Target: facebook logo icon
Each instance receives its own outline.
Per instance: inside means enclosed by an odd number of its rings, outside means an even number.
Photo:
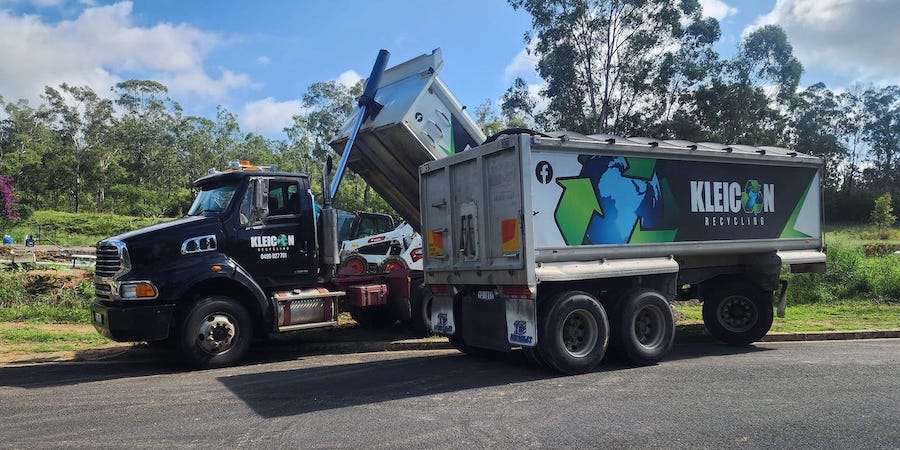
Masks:
[[[537,165],[535,169],[535,174],[538,181],[543,184],[547,184],[551,182],[553,178],[553,169],[551,165],[546,161],[540,161]]]

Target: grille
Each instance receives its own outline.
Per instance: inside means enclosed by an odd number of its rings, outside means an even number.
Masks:
[[[106,284],[95,283],[94,285],[95,289],[95,293],[96,297],[101,299],[110,300],[111,298],[111,290],[110,285]]]
[[[109,278],[113,277],[123,270],[123,264],[121,252],[117,246],[102,243],[97,247],[96,256],[96,261],[95,272],[96,276]]]

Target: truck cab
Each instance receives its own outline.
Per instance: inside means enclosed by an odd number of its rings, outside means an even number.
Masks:
[[[319,274],[317,221],[308,176],[277,171],[245,162],[223,172],[214,172],[193,183],[199,192],[186,217],[105,239],[98,244],[96,273],[94,279],[97,298],[92,307],[92,321],[100,333],[116,341],[143,341],[183,349],[198,365],[228,363],[245,351],[252,338],[302,325],[306,328],[336,325],[338,301],[343,292],[330,290],[323,285]]]

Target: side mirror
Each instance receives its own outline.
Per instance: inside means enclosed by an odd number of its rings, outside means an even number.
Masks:
[[[254,192],[254,222],[263,222],[269,213],[268,206],[268,179],[256,178],[252,180]]]

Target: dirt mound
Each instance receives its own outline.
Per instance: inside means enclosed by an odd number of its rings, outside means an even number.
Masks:
[[[40,269],[28,271],[23,284],[25,289],[28,293],[33,295],[40,294],[52,294],[76,288],[82,281],[90,281],[91,277],[89,273],[80,269],[61,270]]]

